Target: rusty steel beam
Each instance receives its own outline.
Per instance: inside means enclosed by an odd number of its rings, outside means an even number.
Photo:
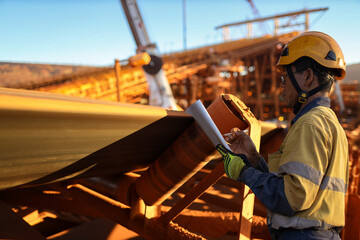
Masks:
[[[202,200],[207,204],[211,204],[222,208],[227,210],[234,211],[239,211],[240,208],[241,210],[241,203],[242,199],[239,197],[235,199],[227,199],[220,195],[216,195],[206,189],[206,191],[201,194],[198,198]],[[189,194],[194,188],[192,185],[188,184],[184,184],[177,192],[179,197],[180,196],[179,192],[180,193],[184,195],[186,197],[185,195]],[[216,189],[217,184],[218,185],[222,185],[219,178],[219,180],[212,186]],[[242,187],[243,189],[243,183],[239,188],[238,186],[238,191],[241,192]],[[231,181],[236,182],[228,178]],[[226,177],[222,177],[220,178],[224,178]],[[191,205],[187,206],[190,207]]]
[[[22,205],[58,211],[62,211],[98,218],[105,218],[113,221],[129,229],[150,240],[177,239],[175,240],[188,239],[201,240],[205,238],[190,232],[174,223],[164,226],[158,222],[156,218],[150,219],[138,217],[132,218],[131,215],[131,209],[117,201],[107,197],[79,184],[75,184],[67,186],[65,195],[61,194],[50,194],[39,191],[40,188],[36,190],[28,189],[7,190],[0,193],[0,198],[9,203]]]
[[[218,179],[222,177],[224,173],[224,170],[223,163],[219,163],[216,168],[189,192],[166,213],[161,216],[160,220],[163,224],[167,224],[173,220],[196,199],[202,195],[207,189],[215,183],[216,183]]]
[[[75,181],[104,195],[114,199],[128,206],[131,206],[134,196],[134,184],[136,180],[141,176],[135,173],[134,173],[125,173],[127,174],[110,176],[101,177],[97,177],[82,179]]]
[[[146,167],[160,155],[193,121],[192,117],[183,112],[170,111],[157,107],[100,101],[41,92],[0,88],[0,190],[21,185],[36,185],[76,177],[81,178],[114,174],[119,174]]]
[[[104,195],[114,199],[128,206],[132,206],[133,200],[137,197],[134,192],[134,188],[133,183],[141,176],[134,173],[128,173],[123,175],[118,175],[106,177],[98,177],[76,180],[75,182],[79,183]],[[203,193],[199,198],[204,200],[207,202],[212,201],[212,203],[220,205],[225,208],[229,208],[235,211],[240,209],[240,205],[237,200],[235,204],[235,202],[221,198],[221,196],[212,196],[209,194]],[[229,187],[241,189],[243,188],[243,184],[239,182],[235,181],[223,176],[221,176],[217,183]],[[201,181],[212,172],[208,170],[202,169],[193,176],[193,179],[195,180]],[[178,191],[184,194],[184,195],[192,189],[184,184]],[[208,188],[206,187],[202,192]]]
[[[243,183],[238,182],[231,179],[225,176],[222,176],[217,182],[217,184],[219,184],[232,188],[237,188],[241,189],[243,185]],[[211,173],[211,171],[206,169],[202,169],[194,175],[194,178],[198,180],[200,180],[204,179],[207,175]]]

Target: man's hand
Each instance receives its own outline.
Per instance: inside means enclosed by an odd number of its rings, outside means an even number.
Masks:
[[[230,178],[234,180],[238,180],[239,176],[241,180],[240,174],[242,170],[247,164],[246,156],[242,154],[236,154],[231,151],[227,149],[223,146],[219,144],[215,148],[219,151],[223,158],[224,162],[224,167],[226,175]]]
[[[225,140],[230,143],[232,151],[237,154],[243,154],[247,156],[249,158],[257,156],[258,153],[254,144],[249,135],[242,131],[237,128],[233,128],[231,131],[231,134],[226,136]]]
[[[249,135],[248,135],[243,131],[239,130],[238,128],[234,128],[231,132],[225,139],[230,145],[232,151],[236,154],[242,154],[246,156],[250,166],[251,166],[261,171],[265,172],[269,172],[268,166],[263,158],[257,151],[255,145],[251,139]]]

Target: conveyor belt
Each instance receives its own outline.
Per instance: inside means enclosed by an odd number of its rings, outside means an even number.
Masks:
[[[21,185],[31,185],[51,182],[74,177],[85,177],[107,175],[127,172],[146,167],[153,161],[193,122],[192,117],[183,112],[170,111],[162,108],[130,104],[124,104],[71,97],[40,92],[0,88],[0,190]]]

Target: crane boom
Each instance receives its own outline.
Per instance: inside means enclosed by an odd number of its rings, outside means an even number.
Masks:
[[[151,60],[149,64],[143,67],[145,74],[147,80],[149,85],[149,105],[158,106],[162,107],[176,110],[178,108],[175,101],[172,91],[165,75],[162,69],[162,61],[156,45],[150,41],[145,25],[142,19],[140,11],[137,4],[137,0],[120,0],[135,41],[137,46],[137,53],[143,52],[147,52],[150,56]]]

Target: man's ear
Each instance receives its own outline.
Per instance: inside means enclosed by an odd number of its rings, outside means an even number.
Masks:
[[[314,73],[312,69],[310,68],[308,68],[308,69],[304,71],[305,77],[304,75],[305,79],[305,86],[310,86],[314,80]]]

